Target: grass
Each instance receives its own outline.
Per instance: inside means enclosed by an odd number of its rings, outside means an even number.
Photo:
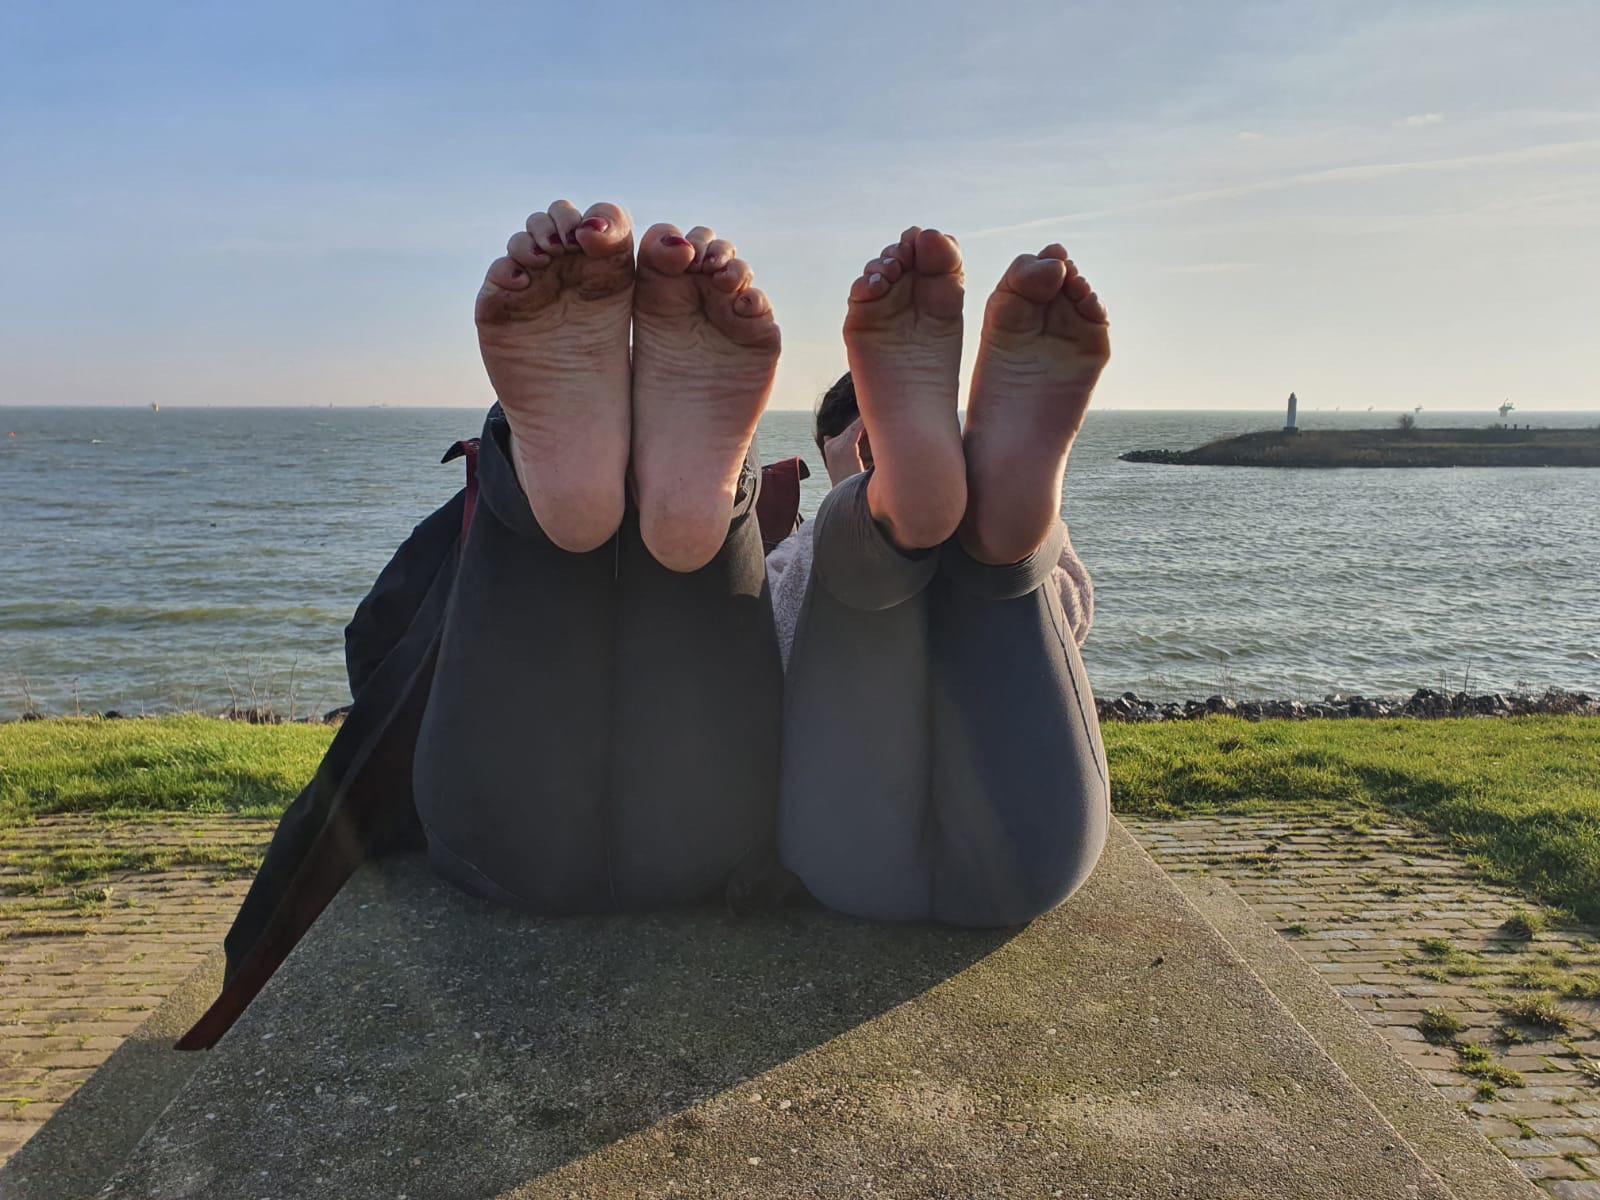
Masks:
[[[230,813],[248,816],[276,816],[310,779],[334,731],[330,727],[306,725],[249,725],[193,715],[149,720],[66,719],[0,724],[0,823],[13,823],[48,814],[89,813],[128,816],[162,813]]]
[[[1566,1011],[1560,1008],[1551,994],[1542,992],[1517,998],[1503,1005],[1500,1010],[1501,1015],[1513,1023],[1549,1033],[1565,1032],[1570,1028],[1572,1019]]]
[[[1543,913],[1519,906],[1511,913],[1503,924],[1503,928],[1514,937],[1523,940],[1532,940],[1548,926],[1548,920]]]
[[[1462,1073],[1478,1080],[1480,1091],[1505,1087],[1522,1087],[1525,1082],[1524,1077],[1513,1069],[1495,1062],[1491,1052],[1483,1046],[1471,1042],[1462,1044],[1457,1048],[1458,1066]]]
[[[1436,1007],[1423,1011],[1415,1026],[1431,1044],[1442,1045],[1450,1045],[1465,1028],[1463,1022],[1454,1014],[1445,1009]]]
[[[1195,815],[1305,815],[1365,828],[1396,818],[1418,823],[1443,837],[1492,877],[1592,921],[1600,918],[1600,721],[1584,718],[1530,717],[1489,720],[1258,722],[1225,718],[1155,724],[1108,724],[1103,731],[1111,766],[1114,806],[1123,813],[1168,817]]]

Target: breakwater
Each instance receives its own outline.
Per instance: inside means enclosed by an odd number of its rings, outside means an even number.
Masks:
[[[1600,467],[1600,429],[1398,428],[1390,429],[1263,431],[1217,439],[1190,450],[1131,450],[1118,456],[1124,462],[1170,465],[1318,468],[1568,467]]]

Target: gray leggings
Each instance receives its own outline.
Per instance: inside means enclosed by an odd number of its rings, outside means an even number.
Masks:
[[[828,907],[869,918],[996,926],[1025,922],[1055,906],[1084,882],[1102,850],[1109,822],[1108,774],[1093,698],[1050,574],[1061,552],[1062,527],[1030,558],[1015,566],[987,567],[970,558],[953,539],[934,551],[909,556],[894,547],[871,516],[866,499],[868,472],[835,487],[816,517],[814,560],[785,682],[778,846],[784,863]]]

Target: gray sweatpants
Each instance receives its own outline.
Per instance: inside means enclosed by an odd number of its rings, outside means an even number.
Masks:
[[[895,548],[867,509],[867,472],[836,486],[816,516],[814,560],[785,682],[779,823],[780,856],[822,903],[862,917],[997,926],[1025,922],[1055,906],[1084,882],[1101,853],[1109,822],[1108,772],[1092,694],[1050,573],[1061,552],[1062,527],[1028,561],[1000,568],[979,564],[952,540],[934,551],[909,555]]]

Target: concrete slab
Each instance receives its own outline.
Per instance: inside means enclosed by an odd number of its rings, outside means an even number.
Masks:
[[[1543,1194],[1475,1129],[1458,1106],[1443,1097],[1391,1048],[1380,1032],[1340,1000],[1319,974],[1226,883],[1209,875],[1176,876],[1178,886],[1400,1134],[1460,1200],[1542,1200]]]
[[[0,1200],[79,1200],[94,1193],[109,1180],[169,1102],[204,1061],[204,1055],[173,1051],[172,1044],[206,1009],[221,986],[225,958],[220,949],[205,959],[0,1170]]]
[[[420,862],[402,859],[359,875],[142,1141],[105,1195],[118,1198],[447,1197],[1022,1197],[1445,1200],[1448,1192],[1120,826],[1095,877],[1065,908],[1018,934],[875,926],[809,910],[738,920],[716,912],[552,921],[495,911],[434,882]]]

